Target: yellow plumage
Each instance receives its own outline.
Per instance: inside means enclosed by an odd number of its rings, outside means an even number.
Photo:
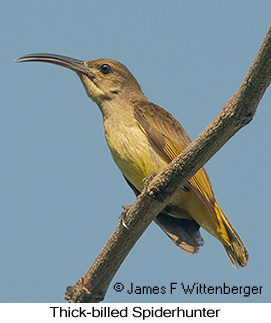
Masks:
[[[140,192],[143,187],[142,181],[153,172],[157,173],[164,169],[167,164],[181,153],[182,151],[190,142],[186,134],[185,140],[181,141],[182,137],[177,138],[182,142],[180,144],[172,138],[171,133],[174,129],[167,129],[167,125],[163,118],[160,122],[164,125],[156,131],[164,137],[165,143],[164,153],[157,151],[148,138],[146,131],[138,121],[134,118],[129,117],[128,120],[124,119],[116,122],[108,121],[104,121],[105,134],[113,159],[127,180]],[[190,179],[187,185],[188,190],[182,190],[176,194],[169,205],[172,209],[167,213],[173,217],[185,219],[193,219],[203,228],[218,239],[224,246],[233,264],[245,265],[247,260],[247,253],[237,233],[231,225],[223,212],[219,206],[213,192],[210,180],[204,168],[202,168]],[[146,119],[151,110],[154,110],[152,116],[156,115],[160,117],[162,109],[156,105],[144,102],[145,107],[143,115]],[[152,124],[153,127],[161,126],[157,121]],[[135,101],[134,108],[138,104],[142,108],[142,103]],[[196,249],[189,249],[188,253],[192,253],[197,250]],[[175,126],[180,127],[175,119]]]
[[[101,59],[85,62],[58,55],[48,54],[30,54],[20,58],[19,61],[35,61],[48,62],[72,69],[79,75],[89,97],[97,103],[103,115],[105,136],[113,158],[118,167],[133,190],[137,194],[141,191],[143,186],[142,181],[152,173],[158,173],[190,144],[190,139],[178,121],[169,113],[160,107],[148,101],[136,80],[125,66],[111,59]],[[154,220],[177,245],[187,253],[195,253],[202,244],[202,239],[199,232],[200,226],[219,240],[223,245],[233,265],[245,266],[248,260],[248,253],[239,236],[219,206],[214,194],[210,180],[204,168],[201,168],[188,182],[184,188],[175,195],[170,203]]]

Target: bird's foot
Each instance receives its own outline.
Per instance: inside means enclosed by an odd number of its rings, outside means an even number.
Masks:
[[[156,172],[151,172],[149,176],[143,179],[142,182],[144,187],[147,187],[148,185],[151,181],[157,174]]]
[[[121,224],[127,229],[129,229],[128,225],[126,223],[126,215],[129,210],[132,207],[130,206],[123,205],[123,207],[122,205],[123,211],[120,216],[119,219],[120,224]]]

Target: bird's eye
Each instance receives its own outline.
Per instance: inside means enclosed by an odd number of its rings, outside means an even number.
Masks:
[[[110,65],[108,64],[104,64],[100,66],[100,71],[104,74],[108,74],[112,72],[112,69]]]

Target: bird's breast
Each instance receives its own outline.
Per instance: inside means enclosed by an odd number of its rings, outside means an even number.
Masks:
[[[104,124],[105,136],[113,158],[118,167],[123,174],[138,190],[142,191],[142,180],[146,177],[150,176],[151,172],[159,172],[166,166],[166,162],[157,154],[149,142],[145,134],[136,121],[137,120],[126,122],[112,122],[112,120],[108,122],[105,120]]]

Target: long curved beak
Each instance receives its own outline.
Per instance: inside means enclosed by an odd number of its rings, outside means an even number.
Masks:
[[[70,69],[80,74],[81,73],[88,75],[88,70],[84,62],[84,61],[79,60],[61,55],[44,53],[39,53],[37,54],[30,54],[22,56],[16,59],[16,62],[20,63],[23,62],[42,62],[54,64]]]

